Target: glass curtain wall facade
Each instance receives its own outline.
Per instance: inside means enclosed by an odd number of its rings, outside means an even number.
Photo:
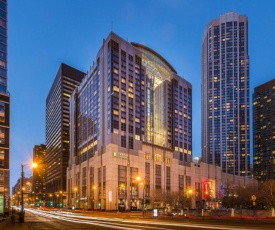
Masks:
[[[275,178],[275,79],[259,86],[254,89],[253,100],[253,147],[254,151],[253,174],[254,178],[260,181],[263,181]]]
[[[66,191],[66,171],[68,166],[69,152],[69,99],[73,91],[80,83],[85,74],[82,72],[62,63],[51,88],[46,101],[46,145],[47,149],[46,162],[47,167],[46,174],[46,192],[51,193],[63,191]]]
[[[175,71],[168,63],[155,52],[147,47],[136,43],[131,43],[142,51],[142,63],[146,70],[146,78],[147,82],[146,87],[146,139],[145,141],[158,145],[172,148],[171,121],[171,115],[169,118],[168,113],[167,104],[168,104],[167,100],[171,100],[171,93],[169,98],[167,97],[168,93],[167,90],[168,86],[168,82],[171,82],[172,76]],[[167,124],[169,123],[170,130],[167,130]],[[168,146],[168,140],[170,144]]]
[[[221,166],[224,172],[237,175],[249,175],[250,171],[250,136],[249,132],[250,128],[249,124],[249,67],[248,44],[248,21],[246,16],[235,13],[229,13],[221,15],[219,19],[214,20],[208,24],[203,37],[202,56],[202,161]]]
[[[191,84],[179,76],[175,70],[166,60],[153,50],[143,45],[135,43],[131,43],[142,52],[142,63],[146,70],[146,86],[145,90],[146,100],[146,111],[145,140],[143,141],[159,146],[160,146],[176,151],[175,157],[183,162],[192,162],[192,88]]]
[[[7,62],[7,30],[8,4],[8,0],[1,0],[0,3],[0,214],[5,214],[9,213],[9,209],[10,177],[9,161],[10,157],[10,111],[10,96],[8,90]]]

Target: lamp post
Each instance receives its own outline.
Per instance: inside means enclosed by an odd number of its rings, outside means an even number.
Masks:
[[[190,187],[190,189],[188,189],[187,193],[187,197],[189,200],[189,207],[187,208],[191,208],[192,206],[192,195],[193,191]]]
[[[59,208],[63,208],[63,191],[61,191],[63,190],[59,191],[60,195],[60,199]]]
[[[24,223],[24,194],[23,190],[24,186],[24,167],[28,165],[31,165],[29,164],[24,164],[26,165],[21,164],[21,211],[19,217],[19,222]],[[36,163],[32,163],[32,167],[37,167],[37,164]]]
[[[53,195],[51,194],[49,194],[50,199],[49,206],[52,207],[53,205],[53,201],[52,198],[53,200]]]
[[[78,191],[77,187],[74,188],[75,194],[75,208],[77,208],[77,191]]]
[[[142,206],[143,212],[143,217],[144,217],[146,213],[145,212],[145,202],[146,204],[145,195],[145,179],[144,177],[143,182],[141,182],[141,184],[143,187],[143,208]],[[142,179],[138,176],[137,179],[139,181]]]

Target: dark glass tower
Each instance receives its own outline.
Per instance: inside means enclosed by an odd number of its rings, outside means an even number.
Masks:
[[[33,151],[33,162],[37,163],[37,167],[33,169],[33,175],[32,190],[34,193],[35,206],[36,205],[40,207],[45,200],[46,190],[45,182],[46,170],[46,161],[45,163],[46,157],[46,146],[43,144],[39,145],[35,145]]]
[[[46,145],[47,149],[46,162],[47,166],[46,175],[46,193],[52,193],[66,190],[66,172],[68,164],[69,152],[69,98],[74,89],[78,86],[85,74],[82,72],[62,63],[51,88],[46,101]]]
[[[7,213],[9,212],[9,197],[10,177],[9,160],[10,144],[9,139],[10,141],[10,97],[7,86],[7,4],[8,0],[2,0],[0,3],[0,214]]]
[[[204,33],[202,49],[202,161],[220,166],[224,172],[237,175],[250,175],[250,151],[249,142],[250,144],[249,125],[249,67],[248,44],[248,22],[246,16],[235,13],[227,13],[209,23]]]
[[[259,86],[254,89],[253,100],[253,137],[254,161],[253,168],[254,178],[258,180],[263,181],[275,178],[275,79]]]

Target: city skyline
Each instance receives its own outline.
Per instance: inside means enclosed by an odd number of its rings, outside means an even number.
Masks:
[[[271,69],[264,66],[272,66],[272,57],[268,58],[268,54],[272,55],[275,48],[271,46],[263,52],[262,44],[268,45],[272,44],[272,31],[262,37],[261,29],[266,31],[265,26],[270,27],[275,18],[267,18],[274,8],[274,3],[268,1],[264,4],[254,1],[240,3],[236,1],[223,5],[218,1],[213,1],[209,4],[202,1],[173,1],[150,1],[146,6],[144,1],[137,2],[131,1],[118,1],[121,5],[121,10],[126,17],[118,17],[113,10],[115,3],[104,4],[100,3],[96,5],[82,1],[51,1],[55,4],[31,1],[15,2],[10,1],[9,7],[9,89],[11,96],[11,185],[12,187],[20,176],[19,165],[32,159],[32,150],[34,145],[45,144],[45,109],[46,99],[59,65],[63,62],[85,72],[89,69],[100,45],[109,32],[113,31],[131,42],[137,42],[151,47],[171,63],[178,73],[191,83],[193,88],[193,156],[201,156],[200,131],[201,121],[200,117],[201,73],[201,42],[204,30],[209,22],[224,13],[234,11],[248,16],[249,24],[249,51],[251,60],[250,64],[251,90],[256,86],[272,78]],[[261,18],[256,10],[264,13]],[[255,63],[262,67],[256,70]],[[185,12],[187,16],[180,14],[181,10]],[[77,18],[75,11],[81,12]],[[256,61],[258,56],[262,56],[260,60]],[[108,17],[101,16],[105,12]],[[212,10],[207,10],[207,6]],[[106,11],[101,10],[105,7]]]

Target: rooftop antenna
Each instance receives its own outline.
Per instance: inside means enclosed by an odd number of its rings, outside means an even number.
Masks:
[[[111,21],[111,32],[113,32],[113,21]]]

